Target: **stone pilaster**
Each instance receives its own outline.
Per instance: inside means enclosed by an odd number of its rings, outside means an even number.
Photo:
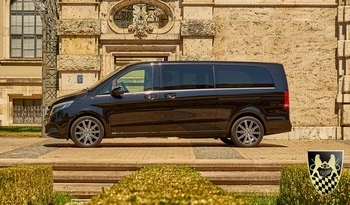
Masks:
[[[338,93],[337,102],[339,106],[339,119],[340,125],[342,129],[342,138],[346,140],[350,140],[350,6],[345,2],[339,2],[340,6],[338,8],[338,27],[339,32],[338,41],[338,60],[339,64],[338,77]]]
[[[99,53],[99,38],[101,34],[101,22],[98,13],[100,4],[99,1],[93,0],[60,0],[61,18],[58,24],[58,33],[60,41],[60,47],[58,59],[57,58],[59,77],[60,75],[58,95],[66,94],[76,90],[82,89],[88,87],[99,79],[101,68],[101,56]]]
[[[186,0],[182,2],[183,10],[183,18],[181,24],[180,33],[183,39],[183,53],[182,60],[207,60],[212,59],[212,50],[213,38],[215,34],[215,23],[213,20],[213,5],[210,3],[213,1],[199,0]]]

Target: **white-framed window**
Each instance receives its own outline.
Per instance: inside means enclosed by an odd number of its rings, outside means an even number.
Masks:
[[[11,0],[10,11],[10,54],[11,58],[42,58],[42,24],[40,16],[37,10],[36,12],[34,3],[30,0]],[[39,2],[43,2],[45,0],[36,0]]]

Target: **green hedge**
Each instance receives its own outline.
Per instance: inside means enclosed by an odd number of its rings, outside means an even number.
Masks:
[[[134,173],[123,178],[120,182],[109,189],[104,191],[100,194],[94,197],[90,200],[90,204],[98,204],[102,205],[115,204],[197,204],[218,204],[222,205],[229,204],[245,204],[243,201],[232,194],[214,185],[208,180],[202,177],[199,172],[186,166],[172,165],[159,165],[146,167]]]
[[[281,171],[280,192],[278,204],[283,205],[303,205],[307,204],[314,205],[312,204],[333,205],[345,205],[350,204],[350,174],[349,170],[343,170],[341,178],[338,185],[334,191],[330,194],[326,196],[320,195],[313,186],[310,178],[307,165],[287,165],[283,166]]]
[[[31,166],[22,166],[6,168],[0,168],[0,204],[16,204],[21,205],[25,204],[40,205],[46,205],[51,203],[53,198],[53,172],[51,166],[41,165],[35,165]]]

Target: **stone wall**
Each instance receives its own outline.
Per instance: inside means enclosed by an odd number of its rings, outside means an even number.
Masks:
[[[285,67],[290,89],[291,105],[291,118],[293,126],[293,132],[275,137],[294,139],[331,139],[350,138],[350,76],[349,65],[350,48],[349,37],[350,10],[346,2],[330,0],[183,0],[146,1],[157,5],[169,14],[171,22],[167,27],[140,35],[127,29],[119,29],[113,26],[113,12],[131,2],[140,3],[147,2],[142,0],[115,1],[99,0],[59,0],[60,18],[58,33],[60,42],[58,59],[59,85],[59,96],[90,85],[116,68],[118,63],[138,61],[148,59],[193,60],[261,61],[282,63]],[[10,83],[7,76],[1,76],[0,88],[0,121],[10,124],[11,98],[15,93],[30,97],[39,97],[41,86],[36,82],[22,81],[26,77],[21,76],[21,84],[15,86]],[[9,9],[10,0],[0,2],[0,70],[19,63],[9,60]],[[36,61],[36,75],[29,78],[40,79],[40,65]],[[29,68],[25,60],[17,66]],[[12,79],[18,79],[19,73],[13,73]],[[83,82],[78,82],[78,76],[83,76]]]
[[[340,126],[346,124],[349,112],[340,98],[344,98],[343,91],[347,87],[349,79],[345,77],[338,83],[339,73],[337,55],[341,46],[346,47],[347,41],[339,42],[339,31],[337,21],[339,15],[346,16],[347,7],[338,10],[338,3],[334,1],[308,0],[298,1],[294,0],[278,1],[253,0],[249,1],[241,0],[187,0],[179,1],[167,0],[161,1],[153,0],[147,1],[165,10],[170,17],[171,23],[163,29],[150,32],[145,30],[142,36],[129,30],[116,27],[113,23],[113,14],[124,6],[134,3],[145,3],[140,0],[128,1],[62,0],[60,4],[61,12],[61,18],[59,30],[60,40],[60,54],[58,58],[58,69],[60,73],[60,94],[68,93],[71,88],[81,88],[77,84],[75,75],[82,74],[87,76],[87,80],[84,84],[90,84],[115,69],[119,59],[131,62],[140,59],[166,58],[170,60],[212,60],[276,62],[284,64],[289,84],[291,103],[291,118],[294,129],[289,135],[284,135],[285,138],[337,139],[342,137]],[[340,90],[339,84],[344,85]],[[348,49],[343,49],[345,54]],[[343,21],[347,21],[344,16]]]
[[[0,75],[0,126],[7,126],[12,125],[13,119],[13,99],[41,99],[41,80],[40,75],[37,77],[1,77]],[[6,67],[7,69],[12,67]],[[0,71],[1,73],[1,68]]]
[[[338,116],[336,107],[337,85],[337,65],[335,57],[337,45],[337,32],[335,24],[335,20],[337,16],[337,9],[333,4],[323,7],[310,5],[304,6],[303,5],[297,6],[281,5],[271,6],[264,8],[258,5],[248,7],[243,5],[234,8],[226,7],[218,7],[214,9],[214,18],[216,25],[216,31],[214,39],[213,52],[213,58],[218,60],[257,61],[277,62],[283,64],[285,68],[289,84],[291,103],[291,119],[294,127],[338,127]],[[333,137],[335,137],[336,131],[334,128],[333,133]]]
[[[337,103],[339,103],[340,123],[343,127],[342,132],[343,139],[350,139],[350,57],[350,7],[348,1],[339,1],[340,6],[338,8],[338,19],[337,17],[339,34],[338,41],[338,75],[339,73],[338,80],[338,90]]]
[[[10,58],[10,0],[2,0],[0,3],[0,126],[8,126],[13,125],[13,99],[41,99],[42,88],[42,68],[40,59],[26,59]]]
[[[100,2],[93,0],[62,0],[59,2],[60,10],[60,20],[58,23],[58,33],[60,45],[59,55],[57,57],[57,70],[59,74],[59,87],[58,96],[59,96],[78,90],[85,88],[97,81],[100,77],[101,63],[101,58],[98,47],[99,47],[98,40],[101,33],[101,23],[99,19],[98,13]]]

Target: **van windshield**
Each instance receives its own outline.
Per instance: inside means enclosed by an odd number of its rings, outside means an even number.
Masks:
[[[87,90],[91,91],[92,90],[99,86],[102,83],[107,79],[109,78],[119,71],[124,69],[124,68],[128,66],[129,65],[126,65],[122,66],[119,68],[111,72],[107,75],[105,76],[101,79],[96,82],[92,85],[87,88]]]

